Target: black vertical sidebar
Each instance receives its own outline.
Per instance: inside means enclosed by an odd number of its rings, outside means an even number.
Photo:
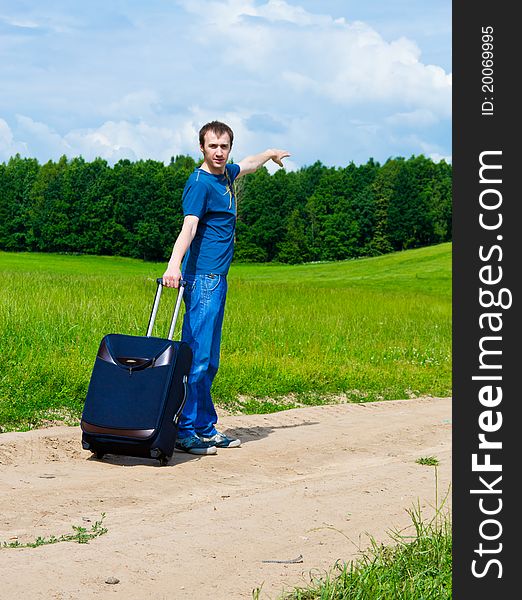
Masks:
[[[454,1],[453,6],[453,375],[453,596],[456,600],[486,600],[519,597],[518,577],[522,572],[518,544],[520,532],[522,497],[517,484],[522,478],[522,423],[521,414],[522,344],[520,279],[522,275],[522,224],[517,207],[522,204],[519,182],[522,176],[522,152],[513,148],[522,129],[518,115],[522,102],[517,93],[521,56],[522,30],[514,12],[514,4],[500,0],[493,2],[477,0],[473,2]]]

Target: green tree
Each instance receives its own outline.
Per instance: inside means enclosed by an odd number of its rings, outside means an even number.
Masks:
[[[426,245],[434,240],[432,216],[430,208],[431,196],[426,191],[430,187],[435,171],[435,166],[433,162],[422,155],[401,162],[395,181],[394,189],[390,199],[388,210],[388,222],[387,229],[390,242],[395,250],[401,250]]]
[[[284,193],[283,176],[270,176],[264,167],[254,173],[246,175],[242,195],[240,210],[238,214],[236,256],[238,260],[245,260],[247,256],[264,256],[268,262],[275,259],[278,249],[278,244],[282,242],[285,234]]]
[[[31,210],[31,190],[40,170],[40,166],[37,160],[32,158],[22,158],[18,153],[14,157],[10,158],[7,164],[1,163],[0,168],[0,249],[20,251],[32,249],[33,238],[30,232],[29,218]]]
[[[305,236],[306,220],[303,211],[295,207],[287,221],[287,227],[286,234],[278,252],[278,260],[285,263],[295,264],[305,262],[311,259]]]
[[[388,217],[389,205],[395,189],[397,177],[404,159],[399,157],[394,159],[388,159],[385,163],[379,170],[370,188],[371,193],[373,197],[374,211],[374,220],[373,237],[367,245],[370,255],[375,255],[384,254],[393,250],[392,244],[389,238],[388,225]]]
[[[281,168],[273,176],[264,168],[242,178],[236,183],[237,217],[235,260],[298,262],[316,260],[334,260],[385,253],[394,250],[451,240],[451,208],[452,168],[443,161],[437,164],[421,155],[407,160],[400,157],[390,159],[382,166],[371,159],[364,165],[356,166],[353,162],[342,168],[325,167],[320,161],[291,173]],[[16,156],[0,166],[0,248],[10,250],[64,251],[121,255],[154,260],[166,260],[182,225],[182,193],[188,177],[198,163],[189,156],[175,155],[168,165],[152,160],[120,160],[112,168],[101,157],[87,163],[81,156],[68,160],[65,156],[40,166],[37,161]]]
[[[48,252],[68,251],[72,250],[68,243],[68,236],[72,227],[70,197],[66,189],[64,174],[67,168],[67,156],[62,156],[58,162],[49,161],[41,167],[30,191],[31,207],[28,215],[29,231],[28,240],[33,250]]]

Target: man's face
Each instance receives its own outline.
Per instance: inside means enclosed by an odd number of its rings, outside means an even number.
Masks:
[[[229,134],[225,133],[219,137],[212,131],[208,131],[205,135],[204,140],[204,144],[201,148],[202,154],[203,152],[204,161],[212,173],[223,173],[231,150]]]

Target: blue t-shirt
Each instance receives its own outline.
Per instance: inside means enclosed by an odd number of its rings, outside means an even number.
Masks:
[[[184,258],[182,270],[184,274],[227,274],[232,260],[234,247],[234,236],[236,220],[236,201],[232,187],[232,183],[239,174],[240,168],[238,164],[226,164],[227,175],[215,175],[198,168],[190,175],[185,186],[182,198],[182,203],[184,216],[193,215],[199,218],[196,234]]]

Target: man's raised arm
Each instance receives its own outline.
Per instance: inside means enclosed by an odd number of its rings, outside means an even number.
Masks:
[[[282,159],[290,156],[290,153],[286,151],[278,149],[268,149],[258,154],[246,157],[238,163],[240,170],[238,177],[254,172],[271,159],[272,160],[281,167],[283,167]]]

